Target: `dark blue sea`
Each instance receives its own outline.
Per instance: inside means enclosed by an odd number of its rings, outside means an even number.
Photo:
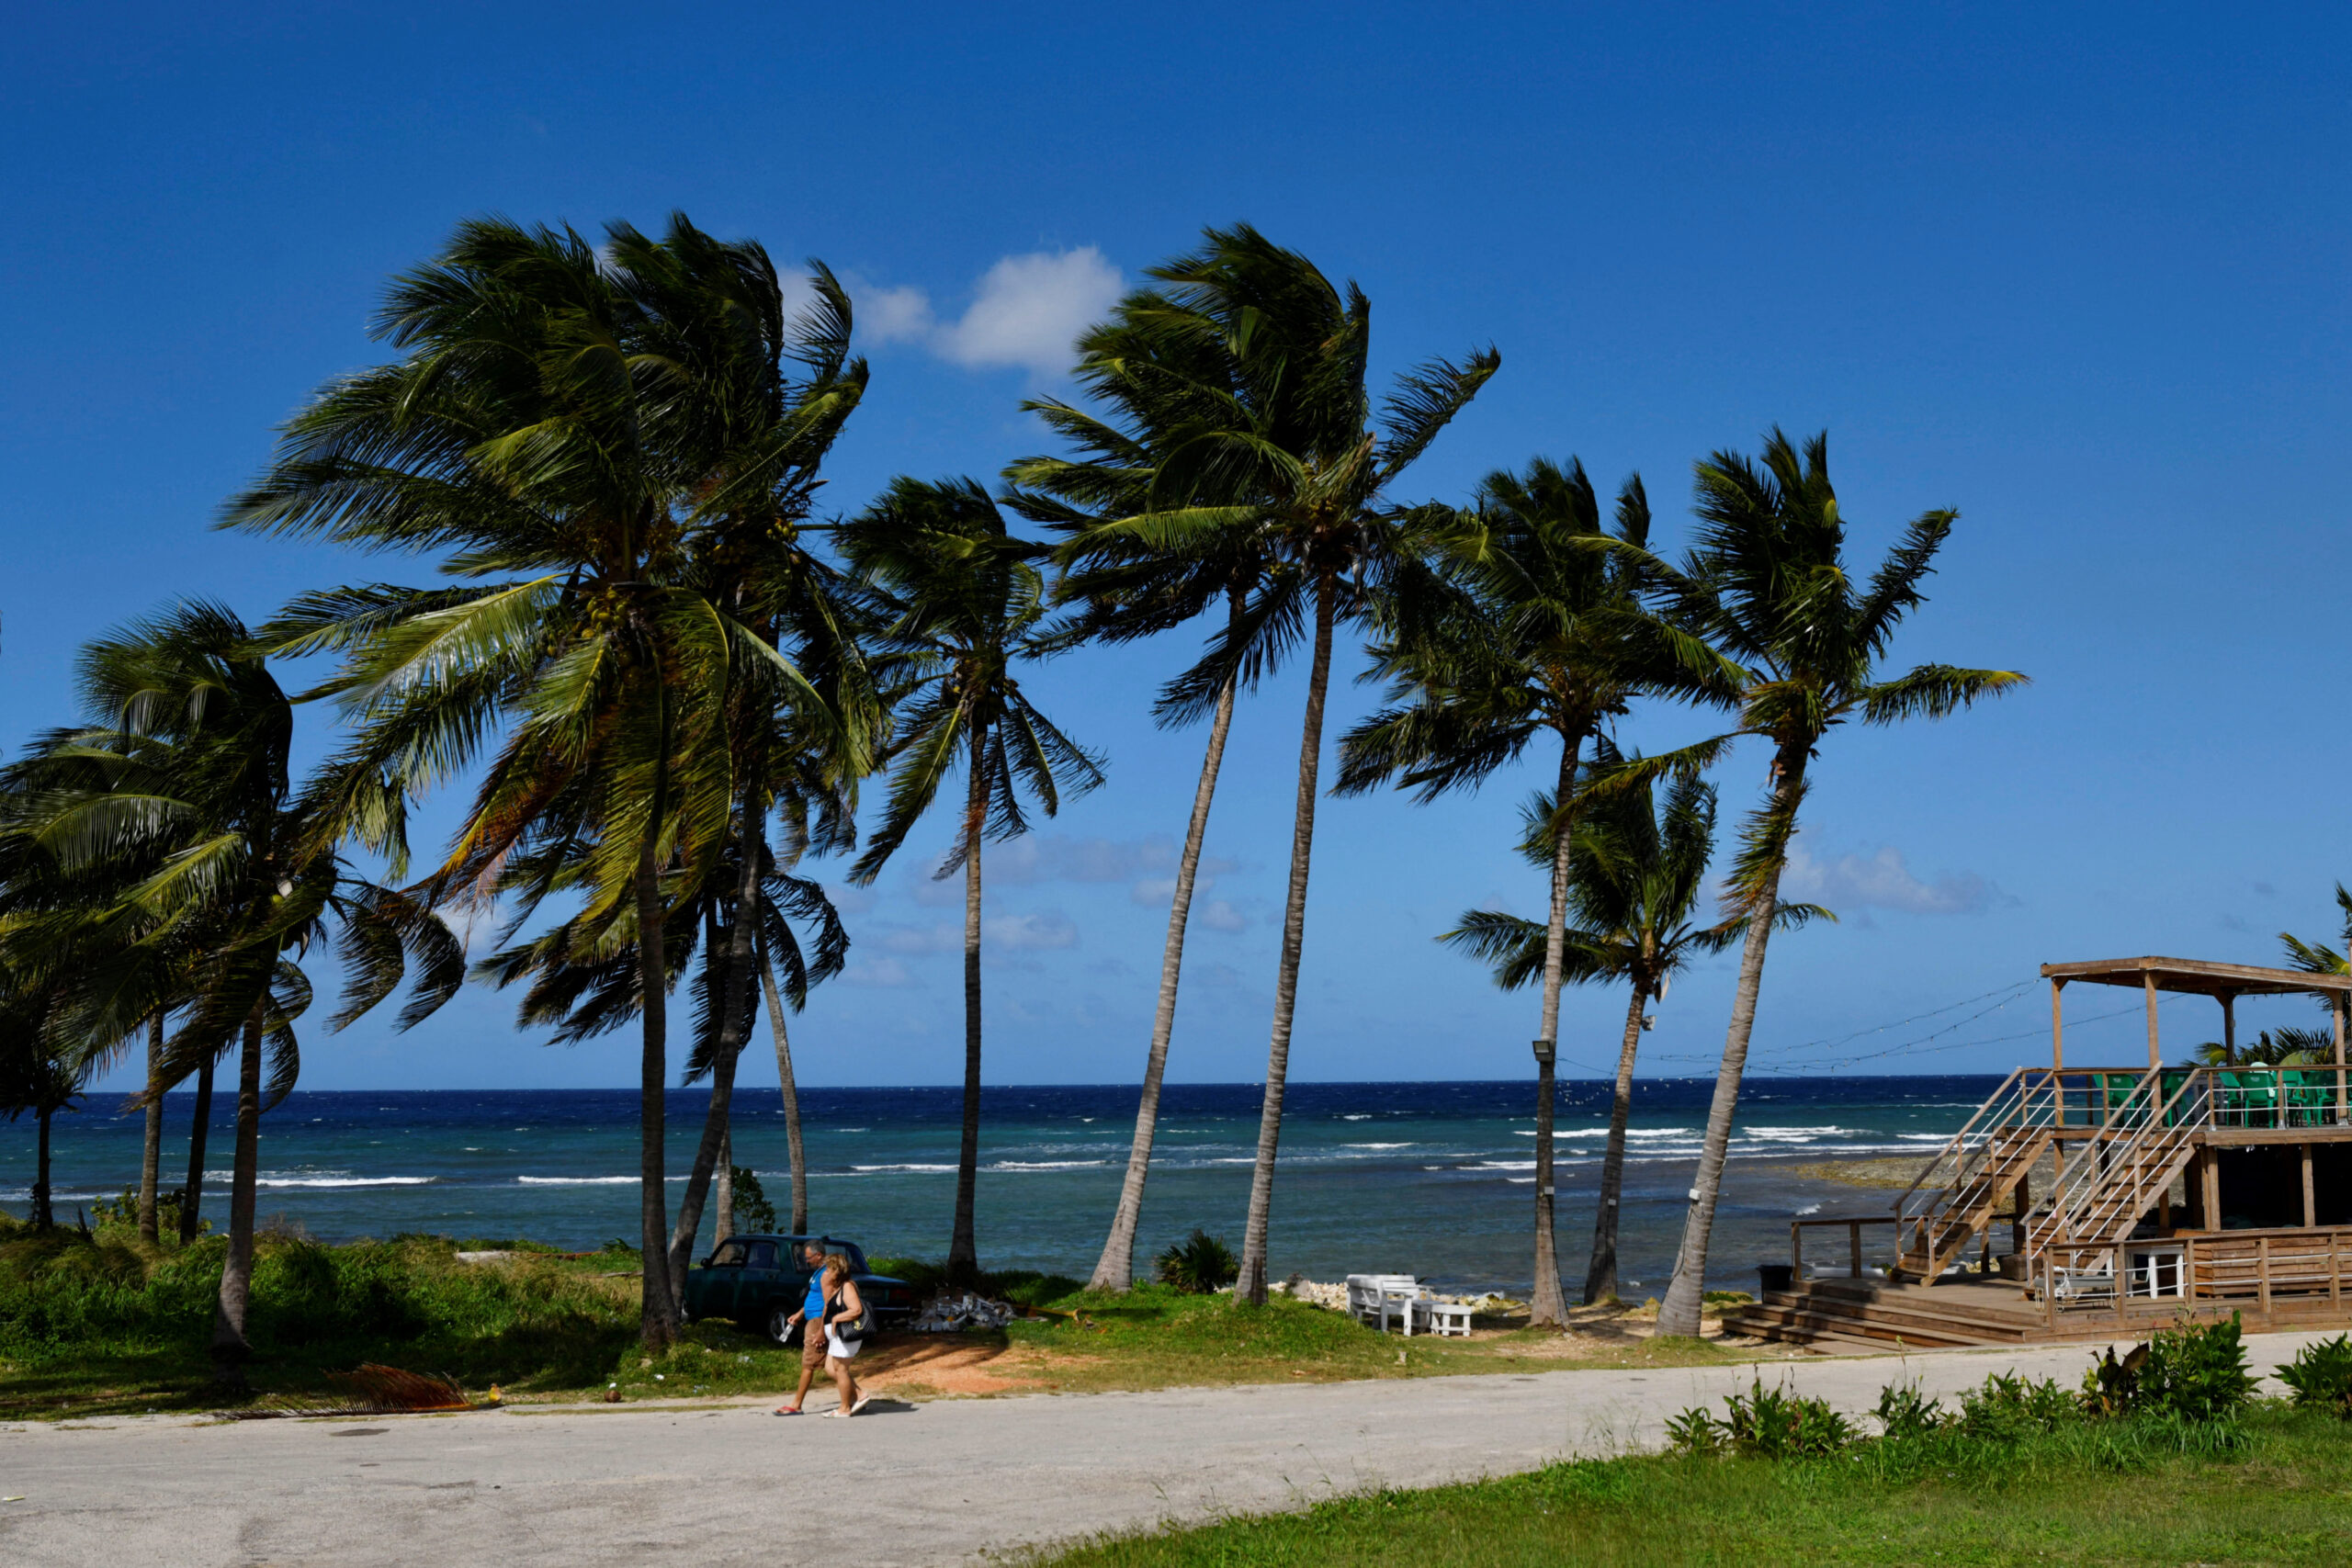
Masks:
[[[634,1090],[397,1091],[297,1091],[264,1118],[260,1213],[328,1240],[424,1231],[464,1238],[528,1237],[575,1249],[637,1235],[637,1104]],[[1271,1226],[1273,1272],[1329,1280],[1354,1271],[1409,1271],[1450,1288],[1526,1290],[1531,1273],[1533,1088],[1524,1081],[1291,1085]],[[1784,1258],[1792,1215],[1884,1213],[1891,1195],[1798,1176],[1790,1168],[1807,1161],[1929,1151],[1959,1127],[1999,1080],[1984,1077],[1756,1078],[1746,1087],[1711,1266],[1712,1283],[1752,1288],[1756,1263]],[[985,1090],[977,1235],[984,1265],[1087,1274],[1099,1252],[1132,1136],[1137,1093],[1132,1086],[998,1087]],[[812,1224],[885,1255],[942,1256],[950,1224],[961,1094],[953,1088],[804,1089],[803,1120],[811,1168]],[[1140,1241],[1153,1251],[1198,1225],[1239,1245],[1259,1116],[1257,1085],[1197,1085],[1168,1088]],[[1628,1294],[1657,1293],[1669,1274],[1713,1080],[1642,1080],[1632,1119],[1621,1272]],[[62,1215],[137,1180],[141,1122],[107,1100],[56,1119],[54,1183]],[[1570,1081],[1560,1087],[1559,1254],[1573,1290],[1589,1253],[1609,1086]],[[782,1209],[789,1193],[784,1117],[773,1089],[740,1095],[735,1105],[736,1159],[757,1170]],[[20,1214],[32,1177],[34,1137],[30,1121],[0,1126],[0,1204]],[[698,1139],[707,1092],[678,1089],[668,1100],[673,1203]],[[233,1096],[216,1097],[205,1212],[224,1222]],[[165,1180],[184,1177],[192,1095],[171,1096],[166,1114]]]

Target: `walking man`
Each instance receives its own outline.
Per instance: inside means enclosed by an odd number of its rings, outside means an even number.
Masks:
[[[802,1368],[797,1389],[791,1402],[775,1410],[776,1416],[798,1415],[815,1380],[824,1369],[829,1348],[822,1323],[825,1307],[824,1280],[826,1255],[820,1240],[811,1237],[802,1243],[801,1258],[809,1273],[803,1307],[786,1321],[802,1325]]]

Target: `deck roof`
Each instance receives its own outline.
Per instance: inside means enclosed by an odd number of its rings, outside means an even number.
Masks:
[[[2040,972],[2044,977],[2065,982],[2083,982],[2143,988],[2152,977],[2156,990],[2206,995],[2213,997],[2305,993],[2352,993],[2352,975],[2324,975],[2297,970],[2157,956],[2042,964]]]

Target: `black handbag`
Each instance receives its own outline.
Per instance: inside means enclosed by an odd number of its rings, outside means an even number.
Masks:
[[[873,1336],[875,1330],[873,1308],[861,1295],[861,1310],[855,1318],[829,1319],[827,1326],[831,1334],[846,1346],[857,1345]],[[836,1296],[829,1300],[829,1307],[840,1298]]]

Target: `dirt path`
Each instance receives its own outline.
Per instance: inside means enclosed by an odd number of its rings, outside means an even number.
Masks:
[[[182,1564],[645,1563],[955,1563],[984,1551],[1234,1511],[1281,1509],[1370,1484],[1428,1484],[1525,1469],[1567,1455],[1654,1446],[1667,1416],[1747,1383],[1749,1368],[1717,1367],[1634,1371],[1597,1371],[1095,1395],[882,1403],[855,1421],[769,1417],[763,1405],[534,1407],[440,1417],[205,1424],[172,1417],[0,1427],[0,1561],[14,1568]],[[2003,1369],[2075,1382],[2089,1350],[2075,1347],[1770,1364],[1761,1374],[1860,1412],[1898,1376],[1947,1394]],[[2252,1364],[2266,1371],[2312,1336],[2250,1337]]]

